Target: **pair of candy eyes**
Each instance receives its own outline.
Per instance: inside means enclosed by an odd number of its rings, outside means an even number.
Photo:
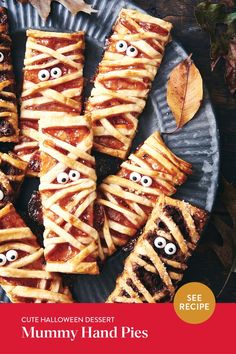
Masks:
[[[7,255],[1,254],[0,255],[0,266],[4,266],[5,265],[7,261],[11,262],[15,261],[18,257],[18,254],[16,250],[10,250],[5,254]]]
[[[132,46],[128,46],[127,42],[123,40],[121,40],[116,43],[116,50],[121,53],[122,53],[126,52],[126,55],[132,57],[136,57],[138,55],[138,51],[136,47]]]
[[[141,184],[145,187],[150,187],[152,185],[152,181],[151,177],[147,176],[142,176],[138,173],[136,172],[132,172],[129,177],[131,181],[136,182],[141,182]]]
[[[78,180],[80,177],[80,173],[78,171],[74,170],[70,170],[68,175],[66,172],[61,172],[57,177],[57,182],[61,184],[66,184],[69,180],[74,181]]]
[[[162,237],[159,236],[154,240],[154,244],[156,248],[160,249],[164,249],[164,250],[167,255],[171,255],[175,254],[177,249],[174,243],[171,242],[167,243],[166,239]]]
[[[55,67],[50,70],[50,71],[46,69],[43,69],[38,72],[38,79],[41,81],[46,81],[50,79],[50,76],[52,79],[56,79],[61,77],[62,75],[62,71],[59,67]]]

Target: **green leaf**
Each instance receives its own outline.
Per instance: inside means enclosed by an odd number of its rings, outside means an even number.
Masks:
[[[206,30],[210,33],[214,33],[215,29],[217,23],[221,23],[224,21],[226,8],[224,4],[212,4],[208,2],[202,2],[197,5],[197,6],[195,10],[195,15],[198,22],[203,29]]]
[[[232,1],[224,1],[224,3],[218,3],[216,4],[209,1],[205,1],[198,4],[195,9],[195,16],[198,22],[202,29],[209,33],[211,46],[210,50],[211,62],[211,67],[213,71],[220,58],[224,58],[227,62],[230,50],[230,47],[232,40],[236,33],[236,12],[233,12],[233,7],[234,5]],[[231,93],[235,93],[236,89],[234,80],[229,80],[226,72],[227,82]],[[230,67],[232,67],[232,63],[236,59],[232,58],[232,53],[230,56]],[[226,71],[228,66],[226,65]]]

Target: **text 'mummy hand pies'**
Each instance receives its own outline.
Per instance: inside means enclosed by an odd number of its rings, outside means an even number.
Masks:
[[[19,137],[18,120],[17,103],[15,81],[13,70],[11,54],[11,48],[12,44],[10,36],[9,36],[7,12],[5,8],[0,7],[0,142],[17,142]]]
[[[86,107],[87,111],[91,113],[93,123],[94,141],[94,149],[106,154],[125,159],[128,153],[137,128],[138,118],[143,111],[150,88],[162,60],[164,54],[165,46],[169,41],[172,25],[165,21],[137,11],[129,9],[122,9],[116,22],[113,28],[113,33],[107,41],[105,52],[102,60],[98,68],[94,83],[94,87],[92,91]]]
[[[38,122],[41,117],[47,117],[48,120],[56,118],[59,119],[65,116],[72,116],[81,114],[82,105],[84,48],[84,32],[66,33],[49,32],[34,30],[27,30],[27,36],[26,51],[24,63],[24,74],[23,89],[21,101],[20,130],[21,128],[20,142],[15,148],[15,152],[25,161],[29,162],[28,169],[28,176],[38,176],[40,169],[40,162],[38,148]]]
[[[182,280],[184,271],[187,269],[188,261],[196,247],[207,218],[207,213],[203,210],[183,201],[172,199],[163,195],[159,199],[146,225],[143,233],[138,240],[133,250],[126,260],[123,273],[117,280],[116,286],[114,290],[107,300],[108,303],[140,303],[144,302],[151,303],[171,301],[175,293],[178,283]]]
[[[97,263],[98,253],[98,234],[94,227],[94,202],[96,198],[96,186],[95,159],[90,154],[93,142],[93,140],[90,117],[88,116],[66,117],[60,119],[52,118],[49,120],[45,117],[40,118],[40,149],[41,163],[40,184],[39,188],[42,200],[43,210],[43,220],[45,228],[44,236],[45,258],[47,263],[46,268],[49,271],[72,273],[97,274],[99,271]]]
[[[122,163],[120,171],[115,175],[107,176],[98,188],[98,198],[95,207],[95,224],[98,231],[100,240],[99,255],[102,260],[115,252],[118,247],[126,244],[145,224],[160,194],[171,195],[176,192],[176,186],[182,185],[185,181],[188,175],[192,173],[191,165],[173,154],[166,146],[161,137],[159,132],[154,132],[135,152],[129,156],[128,160]]]
[[[17,303],[69,303],[73,302],[71,295],[68,288],[63,286],[61,276],[45,271],[45,262],[43,254],[43,250],[39,245],[36,238],[31,231],[25,224],[14,208],[12,204],[8,203],[4,208],[0,210],[0,284],[6,292],[11,301]]]

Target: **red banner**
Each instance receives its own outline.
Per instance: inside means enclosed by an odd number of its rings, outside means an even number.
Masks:
[[[82,354],[101,353],[118,354],[166,353],[186,354],[203,353],[231,353],[234,346],[235,324],[233,320],[236,315],[236,304],[217,304],[213,317],[201,324],[187,324],[177,317],[172,304],[155,304],[151,305],[143,304],[134,305],[116,304],[83,304],[61,305],[57,304],[43,305],[33,305],[27,304],[23,305],[1,304],[1,336],[0,340],[2,353],[39,354]]]

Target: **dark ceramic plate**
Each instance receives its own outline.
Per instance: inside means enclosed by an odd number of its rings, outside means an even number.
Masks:
[[[10,17],[10,25],[14,50],[13,54],[17,80],[20,85],[25,46],[25,32],[27,28],[49,29],[53,31],[72,31],[83,30],[87,32],[85,75],[87,79],[86,95],[90,93],[91,86],[89,82],[93,76],[102,55],[105,38],[110,33],[112,26],[119,12],[122,7],[137,8],[132,2],[123,0],[93,0],[91,3],[98,12],[91,15],[80,13],[74,17],[61,5],[57,3],[53,3],[51,15],[45,23],[41,20],[32,6],[28,4],[24,5],[12,0],[2,1],[3,5],[8,8]],[[182,129],[174,134],[163,136],[166,143],[176,154],[192,164],[194,173],[179,190],[176,196],[208,210],[211,211],[216,193],[218,180],[219,162],[219,137],[215,118],[208,94],[204,88],[204,99],[200,109],[195,118]],[[133,149],[157,129],[163,132],[173,130],[175,123],[166,101],[166,84],[168,76],[172,68],[188,55],[180,45],[173,40],[168,46],[160,69],[155,81],[144,112],[140,118],[138,132],[133,145]],[[84,275],[72,276],[66,276],[65,280],[71,288],[75,299],[80,302],[103,302],[114,287],[116,277],[122,270],[123,261],[126,254],[120,250],[105,263],[100,276],[88,276]],[[26,212],[29,199],[31,194],[37,187],[38,183],[37,179],[30,179],[24,183],[17,207],[18,209]],[[98,173],[100,178],[113,172],[117,169],[117,161],[109,157],[96,156],[98,165]],[[0,292],[0,300],[8,302],[7,296]],[[2,143],[1,149],[7,149]]]

